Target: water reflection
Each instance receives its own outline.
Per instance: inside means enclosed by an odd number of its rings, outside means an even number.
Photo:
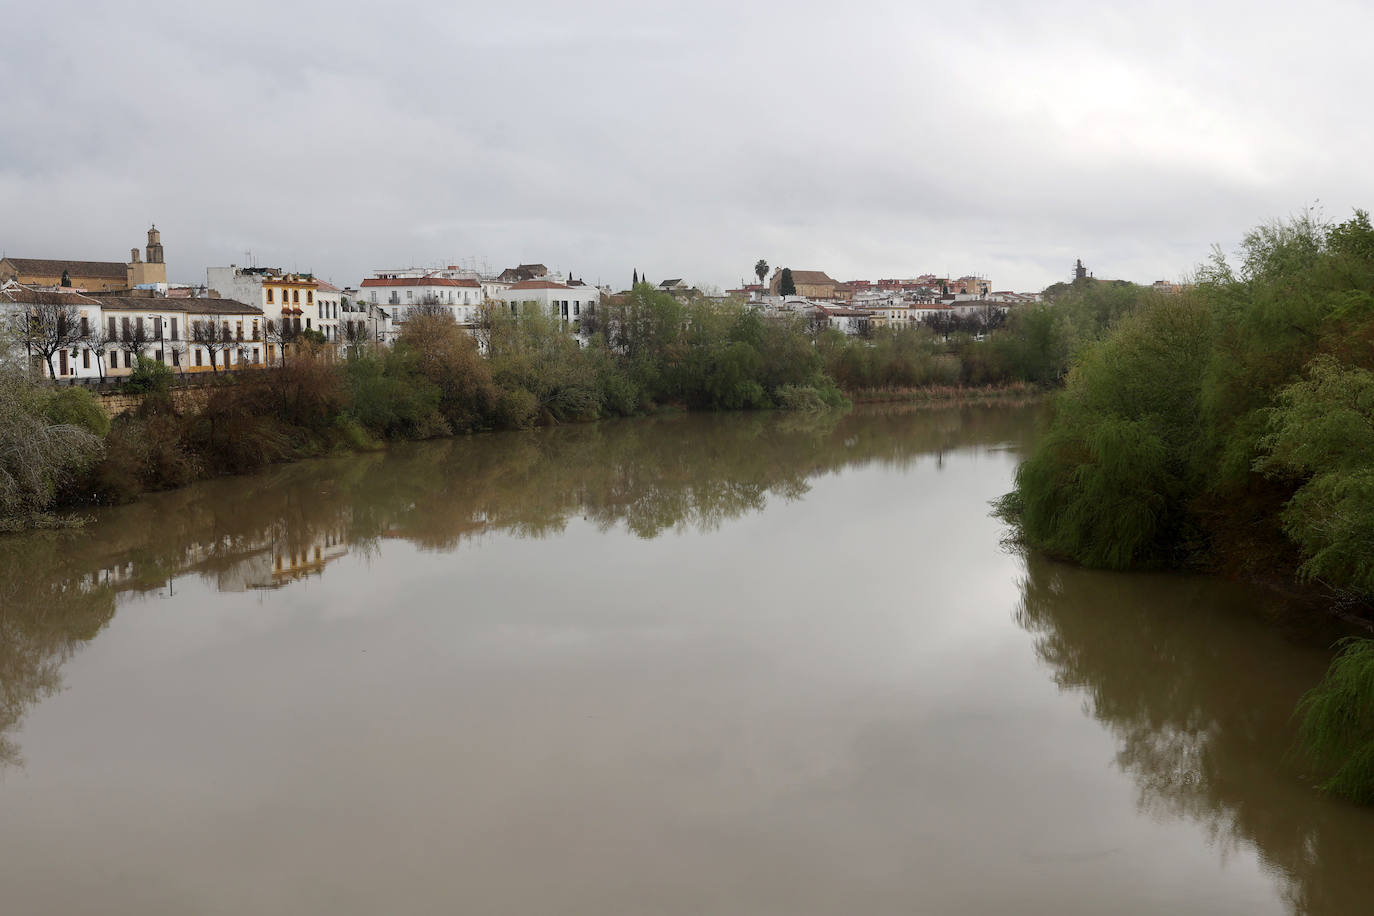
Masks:
[[[1130,576],[1081,570],[1029,555],[1018,622],[1036,636],[1036,649],[1061,688],[1083,691],[1086,709],[1118,738],[1117,765],[1136,781],[1141,810],[1157,818],[1185,818],[1201,823],[1221,850],[1252,844],[1268,867],[1283,879],[1290,904],[1297,913],[1344,914],[1367,912],[1374,895],[1374,813],[1320,798],[1284,756],[1293,736],[1292,710],[1298,697],[1317,680],[1330,656],[1324,649],[1336,633],[1316,632],[1277,619],[1285,603],[1276,597],[1203,577]]]
[[[387,452],[286,466],[265,474],[214,481],[99,513],[94,524],[83,531],[30,534],[0,540],[0,766],[20,759],[12,734],[27,708],[60,688],[59,670],[68,657],[112,619],[121,593],[174,593],[178,577],[195,574],[222,592],[281,588],[326,572],[330,563],[351,552],[378,552],[387,539],[400,538],[434,551],[454,551],[466,540],[495,531],[540,538],[562,531],[571,518],[584,518],[605,529],[621,525],[644,539],[686,528],[711,530],[736,517],[763,509],[770,499],[800,499],[815,476],[875,461],[898,467],[967,446],[1014,447],[1028,439],[1037,414],[1022,407],[974,407],[933,411],[894,406],[841,414],[715,416],[685,415],[467,438],[397,448]]]

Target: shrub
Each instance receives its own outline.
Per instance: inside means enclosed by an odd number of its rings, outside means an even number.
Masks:
[[[110,420],[94,394],[82,388],[68,387],[53,391],[47,398],[44,408],[44,414],[49,423],[76,426],[102,437],[108,433],[110,426]]]
[[[1319,685],[1305,695],[1297,709],[1302,719],[1299,732],[1299,747],[1318,767],[1331,773],[1321,784],[1324,790],[1363,804],[1374,804],[1374,639],[1350,639],[1342,642],[1342,650]]]
[[[94,420],[83,407],[80,396],[65,396],[55,402],[51,393],[39,388],[16,371],[0,369],[0,517],[16,518],[41,512],[51,507],[60,488],[70,482],[100,456],[103,444],[89,426]]]
[[[169,391],[174,377],[171,369],[160,361],[139,355],[135,366],[123,387],[126,392],[138,394],[165,393]]]

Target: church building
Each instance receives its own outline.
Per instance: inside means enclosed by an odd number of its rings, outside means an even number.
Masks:
[[[133,289],[137,287],[167,282],[164,254],[159,232],[154,225],[148,230],[145,254],[141,260],[138,248],[131,249],[131,259],[128,263],[73,260],[62,260],[9,257],[0,258],[0,284],[12,279],[29,287],[69,287],[78,291],[97,292]]]

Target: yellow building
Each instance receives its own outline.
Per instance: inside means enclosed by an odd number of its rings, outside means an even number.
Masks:
[[[148,230],[146,259],[140,259],[138,248],[131,249],[131,259],[128,263],[51,259],[40,259],[9,257],[0,259],[0,284],[10,280],[32,287],[51,287],[66,286],[79,291],[98,292],[128,289],[145,284],[166,283],[166,269],[159,231],[154,226]]]
[[[828,276],[824,271],[800,270],[792,270],[791,274],[797,297],[827,300],[840,298],[841,284]],[[781,295],[780,291],[783,268],[778,268],[770,278],[770,295]],[[847,291],[844,298],[848,298]]]

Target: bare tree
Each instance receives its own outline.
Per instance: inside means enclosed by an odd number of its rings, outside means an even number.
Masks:
[[[223,322],[212,316],[201,319],[192,320],[188,341],[193,345],[202,348],[207,352],[212,372],[219,373],[218,361],[219,354],[225,354],[226,366],[227,370],[228,354],[237,344],[231,333],[227,322]]]
[[[91,349],[99,376],[103,382],[106,377],[106,363],[107,349],[112,343],[107,337],[105,330],[97,322],[89,327],[85,339],[85,345]]]
[[[125,363],[126,367],[132,367],[156,341],[144,317],[120,316],[118,348],[126,354]]]
[[[74,298],[60,293],[32,292],[29,298],[14,315],[16,336],[31,358],[40,357],[46,362],[50,379],[59,378],[54,360],[61,352],[81,345],[85,340],[88,329],[84,330]]]
[[[340,335],[345,344],[347,354],[351,357],[358,356],[371,338],[368,327],[368,322],[363,319],[347,318],[340,327]]]
[[[293,319],[284,317],[279,319],[267,318],[265,324],[265,337],[268,342],[277,346],[280,352],[280,364],[282,368],[286,366],[290,349],[298,344],[302,332],[299,318]]]

